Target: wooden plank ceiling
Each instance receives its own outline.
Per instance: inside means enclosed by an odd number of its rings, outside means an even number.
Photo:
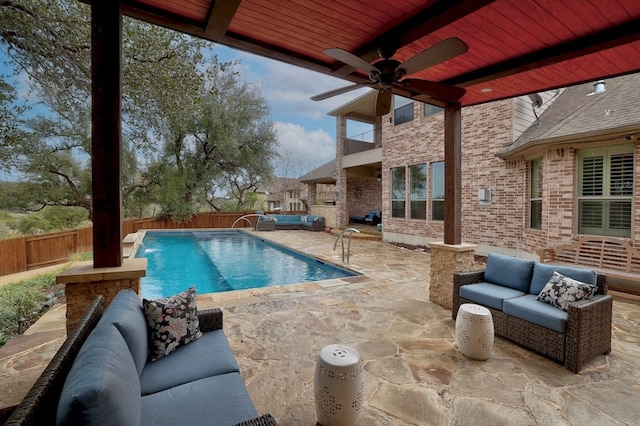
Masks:
[[[403,61],[439,41],[456,36],[468,45],[468,51],[450,60],[417,73],[410,77],[454,84],[468,89],[460,103],[466,106],[640,71],[640,1],[636,0],[465,0],[351,0],[121,0],[125,14],[222,44],[357,82],[368,82],[367,75],[323,54],[324,49],[338,47],[370,61],[377,59],[377,47],[393,39],[399,48],[393,58]],[[415,93],[402,93],[420,99]]]

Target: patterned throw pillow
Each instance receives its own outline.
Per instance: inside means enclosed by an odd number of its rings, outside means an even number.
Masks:
[[[567,312],[567,304],[593,296],[597,291],[598,287],[594,285],[584,283],[562,275],[555,271],[548,282],[537,297],[537,300],[548,303],[561,309]]]
[[[187,290],[171,297],[152,300],[143,299],[143,306],[150,333],[150,360],[155,361],[167,355],[181,345],[197,340],[202,336],[197,315],[196,293],[195,288],[191,287]]]

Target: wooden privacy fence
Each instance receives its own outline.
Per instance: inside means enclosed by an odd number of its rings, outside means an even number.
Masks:
[[[89,227],[55,233],[4,240],[0,240],[0,275],[6,275],[46,266],[67,262],[73,254],[92,250],[93,229]],[[151,218],[123,221],[123,237],[142,229],[179,229],[202,228],[230,228],[236,220],[242,216],[254,212],[206,212],[195,216],[191,220],[184,222],[175,222],[170,219],[161,219]],[[246,227],[250,225],[245,221],[240,221],[235,227]]]

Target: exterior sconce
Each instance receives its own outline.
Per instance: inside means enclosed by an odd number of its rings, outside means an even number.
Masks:
[[[492,194],[492,192],[490,188],[480,188],[478,191],[478,198],[481,205],[486,205],[491,204]]]

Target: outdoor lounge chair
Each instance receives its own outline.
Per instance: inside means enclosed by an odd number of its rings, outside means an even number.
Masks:
[[[381,213],[380,209],[375,211],[372,211],[365,216],[350,216],[349,221],[355,223],[367,224],[375,226],[381,222]]]

